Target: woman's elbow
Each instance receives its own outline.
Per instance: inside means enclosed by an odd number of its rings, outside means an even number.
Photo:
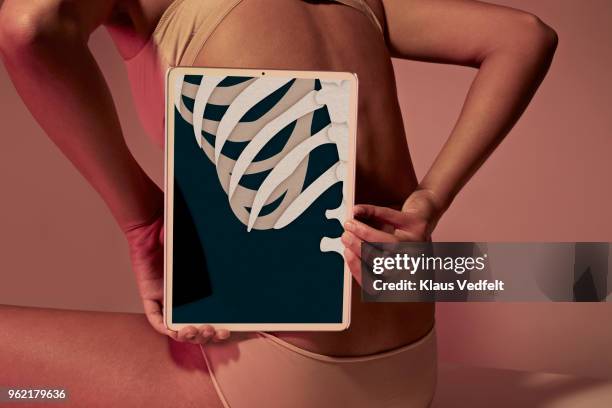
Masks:
[[[514,43],[515,47],[519,47],[523,53],[528,53],[540,58],[549,59],[554,55],[558,44],[558,36],[555,30],[533,14],[526,13],[522,13],[515,23],[514,38]]]
[[[19,4],[7,1],[0,11],[0,50],[3,54],[8,55],[59,45],[62,41],[79,36],[77,25],[69,18],[63,18],[59,12],[58,1],[38,2],[34,5],[25,3]]]

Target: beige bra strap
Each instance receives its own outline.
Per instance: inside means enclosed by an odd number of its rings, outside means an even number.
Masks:
[[[378,28],[381,33],[384,33],[383,27],[380,21],[377,16],[365,0],[335,0],[336,2],[341,3],[347,6],[357,9],[365,14]]]
[[[199,29],[195,33],[180,62],[180,65],[185,66],[191,66],[194,64],[195,60],[209,38],[223,20],[236,6],[240,4],[242,0],[225,0],[220,3],[218,7],[215,8],[213,12],[208,15],[202,23]]]

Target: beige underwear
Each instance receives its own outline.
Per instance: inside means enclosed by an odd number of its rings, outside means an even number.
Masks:
[[[267,333],[234,333],[229,341],[202,346],[202,351],[220,399],[226,408],[262,407],[271,408],[415,408],[428,407],[433,399],[436,382],[436,340],[434,328],[427,335],[417,342],[389,351],[369,356],[336,358],[313,353],[299,348]]]

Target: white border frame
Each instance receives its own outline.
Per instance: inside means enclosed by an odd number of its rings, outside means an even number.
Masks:
[[[178,330],[186,326],[207,324],[207,322],[173,323],[172,318],[172,280],[173,238],[174,158],[174,100],[175,86],[168,86],[174,83],[178,75],[188,75],[272,77],[298,78],[328,80],[351,80],[351,93],[349,115],[349,157],[347,178],[349,197],[345,197],[347,219],[351,218],[354,202],[358,98],[358,80],[356,74],[345,72],[303,71],[256,69],[207,68],[199,67],[176,67],[168,70],[166,78],[165,165],[164,171],[165,189],[165,201],[164,216],[165,220],[164,237],[165,241],[164,250],[164,323],[169,330]],[[352,279],[348,266],[344,262],[343,301],[342,322],[338,323],[250,323],[246,324],[234,323],[208,323],[217,329],[227,329],[231,331],[341,331],[347,329],[350,324],[351,293]]]

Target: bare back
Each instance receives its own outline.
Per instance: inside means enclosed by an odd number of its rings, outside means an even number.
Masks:
[[[195,66],[312,70],[349,71],[358,74],[360,89],[358,135],[356,202],[399,208],[410,193],[418,186],[407,146],[396,90],[392,64],[384,37],[377,26],[361,12],[337,3],[314,4],[298,0],[245,0],[228,15],[214,32],[195,60]],[[354,284],[351,326],[345,333],[278,333],[282,337],[312,351],[335,355],[369,354],[403,345],[422,337],[433,325],[433,304],[362,304],[359,285]],[[371,6],[380,21],[384,21],[381,5],[372,2]],[[114,36],[121,49],[122,36]]]

